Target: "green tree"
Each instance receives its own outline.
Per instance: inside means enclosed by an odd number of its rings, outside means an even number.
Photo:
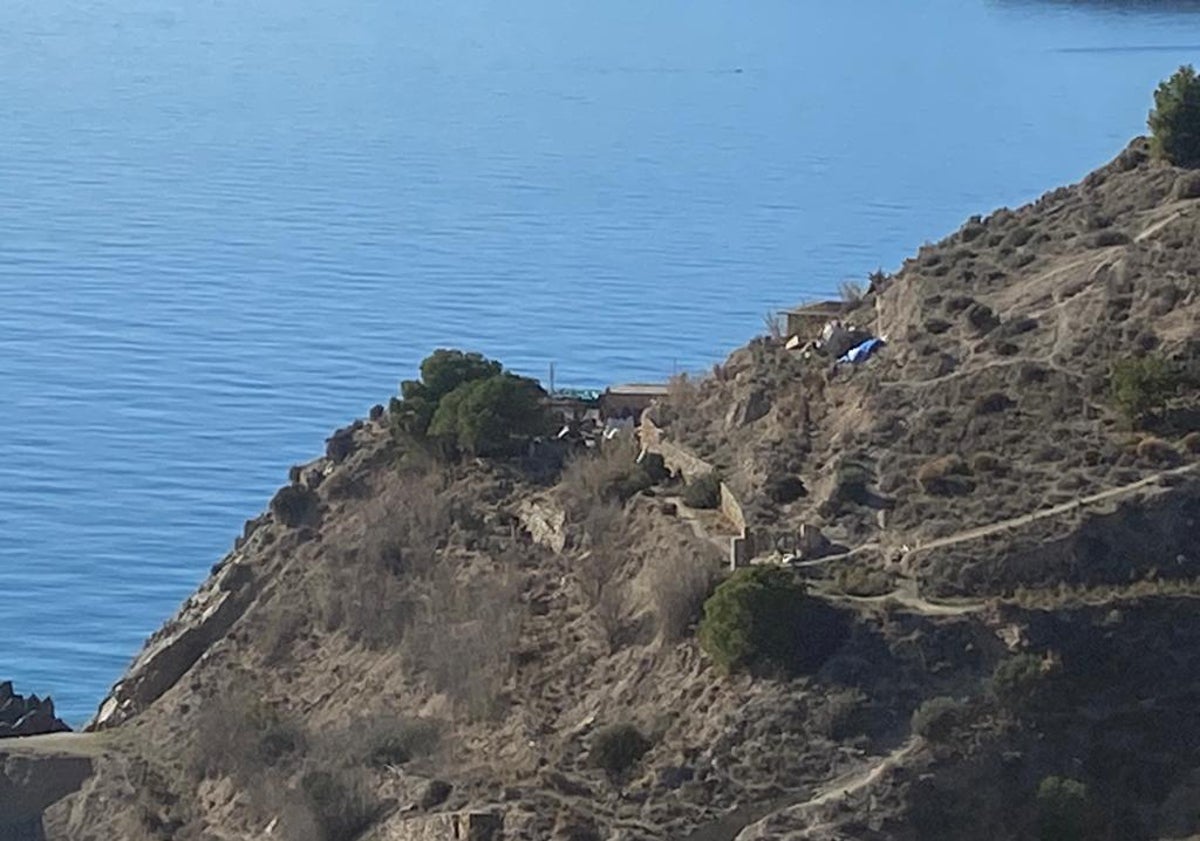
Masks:
[[[428,427],[428,435],[451,448],[478,456],[497,456],[511,454],[524,440],[547,431],[549,425],[548,416],[542,404],[545,393],[535,380],[503,372],[485,379],[465,381],[441,399]]]
[[[1178,388],[1180,377],[1166,360],[1158,356],[1149,355],[1143,357],[1122,359],[1113,365],[1110,376],[1110,392],[1113,401],[1132,426],[1146,423],[1147,419],[1163,410],[1169,398]]]
[[[1170,78],[1160,83],[1154,94],[1155,107],[1149,112],[1148,123],[1151,134],[1151,146],[1154,153],[1178,166],[1187,167],[1200,167],[1200,78],[1191,65],[1183,65]]]
[[[486,379],[500,375],[503,371],[501,364],[478,353],[444,348],[436,350],[421,362],[421,380],[406,380],[401,383],[401,401],[392,407],[395,423],[408,434],[420,437],[426,434],[443,398],[467,383]]]
[[[492,378],[502,373],[502,365],[497,361],[488,359],[481,354],[453,349],[438,349],[422,361],[420,368],[424,396],[435,403],[467,382]]]
[[[699,631],[701,645],[723,670],[778,668],[791,672],[803,672],[817,668],[841,642],[845,634],[845,623],[841,614],[821,601],[808,596],[804,586],[791,571],[775,566],[755,566],[737,570],[717,588],[704,604],[704,615]]]

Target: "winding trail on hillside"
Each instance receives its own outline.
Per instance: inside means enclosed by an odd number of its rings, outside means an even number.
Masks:
[[[1137,481],[1079,498],[1069,502],[1038,510],[983,526],[972,528],[918,545],[907,552],[905,556],[906,561],[921,553],[983,538],[1044,519],[1054,517],[1104,501],[1132,493],[1159,483],[1164,477],[1181,476],[1196,470],[1200,464],[1195,463],[1158,472]]]
[[[1187,475],[1200,469],[1200,462],[1153,473],[1136,481],[1060,504],[982,526],[974,527],[912,547],[905,552],[902,561],[906,565],[922,553],[982,539],[1045,519],[1056,517],[1102,502],[1124,496],[1161,483],[1165,479]],[[949,602],[932,601],[921,595],[914,580],[906,577],[900,586],[890,592],[876,596],[856,596],[823,592],[825,598],[861,605],[897,603],[923,615],[936,616],[963,615],[979,611],[986,606],[987,600],[965,600]],[[843,553],[796,563],[792,567],[800,569],[821,567],[871,551],[884,551],[884,546],[878,542],[869,542]]]
[[[772,825],[784,820],[800,822],[805,818],[804,813],[842,800],[872,785],[885,773],[899,764],[915,750],[918,741],[914,736],[895,749],[856,771],[837,777],[819,788],[807,799],[774,811],[746,827],[735,837],[734,841],[762,841],[779,837],[779,828]],[[821,827],[823,823],[793,830],[807,832]]]

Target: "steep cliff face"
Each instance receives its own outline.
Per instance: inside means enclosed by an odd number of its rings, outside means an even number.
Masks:
[[[456,832],[506,839],[1028,838],[1048,808],[1037,792],[1048,775],[1085,787],[1092,837],[1152,838],[1195,829],[1181,807],[1197,772],[1189,746],[1200,733],[1174,712],[1165,728],[1149,718],[1184,707],[1200,681],[1191,643],[1200,564],[1195,380],[1182,379],[1149,429],[1133,433],[1110,401],[1107,376],[1114,361],[1154,353],[1186,372],[1200,356],[1200,202],[1179,186],[1187,175],[1149,161],[1139,141],[1104,169],[1027,207],[975,220],[882,280],[847,317],[889,341],[866,363],[852,367],[756,339],[700,384],[678,385],[658,413],[663,436],[721,469],[761,562],[772,560],[777,539],[817,525],[830,546],[796,573],[845,619],[832,656],[809,677],[721,675],[694,639],[696,611],[728,562],[719,546],[732,526],[683,506],[678,483],[629,481],[637,448],[619,440],[550,478],[517,462],[440,463],[392,439],[386,413],[335,434],[326,457],[300,469],[199,590],[147,645],[91,723],[120,744],[87,783],[48,814],[52,838],[452,838]],[[636,753],[620,772],[597,767],[612,725],[627,724],[641,734]]]

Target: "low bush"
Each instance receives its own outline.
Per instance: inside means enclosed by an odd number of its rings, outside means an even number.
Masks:
[[[1085,784],[1077,780],[1050,775],[1041,781],[1037,794],[1038,838],[1042,841],[1084,841],[1095,837],[1094,833],[1097,828],[1096,811]]]
[[[633,440],[617,439],[605,443],[596,450],[583,452],[570,459],[562,474],[559,484],[562,500],[573,520],[579,520],[587,516],[588,512],[600,502],[623,502],[652,486],[658,463],[646,457],[638,464],[638,447]]]
[[[386,726],[378,726],[366,758],[368,765],[376,768],[403,765],[414,759],[431,754],[437,747],[440,737],[440,730],[436,723],[427,719],[414,719],[412,720],[401,720]]]
[[[717,588],[704,604],[704,616],[700,628],[700,640],[703,648],[722,670],[777,668],[793,674],[816,670],[840,644],[846,633],[846,624],[842,614],[822,601],[809,597],[801,581],[789,570],[771,566],[755,566],[737,570]]]
[[[1004,392],[995,391],[985,394],[976,399],[973,405],[974,415],[992,414],[1006,411],[1015,404]]]
[[[884,595],[894,589],[894,583],[891,575],[882,570],[856,565],[840,567],[834,578],[835,585],[840,591],[852,596],[869,597]]]
[[[668,555],[652,560],[649,572],[649,585],[661,636],[669,644],[684,638],[700,614],[705,601],[711,593],[717,566],[702,553],[706,546],[685,544],[671,550]]]
[[[1088,238],[1088,242],[1092,247],[1099,248],[1126,245],[1130,244],[1132,241],[1131,237],[1123,231],[1115,229],[1103,229],[1091,234]]]
[[[1167,402],[1177,389],[1181,378],[1168,361],[1159,356],[1149,355],[1120,360],[1113,365],[1109,377],[1109,388],[1112,401],[1132,427],[1142,425],[1165,409]]]
[[[1135,451],[1138,458],[1158,465],[1169,465],[1177,463],[1180,459],[1179,452],[1169,443],[1160,438],[1153,436],[1148,436],[1141,439],[1138,443]]]
[[[1011,712],[1018,712],[1031,706],[1036,700],[1042,689],[1046,677],[1042,658],[1032,654],[1020,654],[1004,660],[997,664],[990,681],[991,692],[1001,706]]]
[[[951,736],[956,728],[962,724],[966,717],[967,705],[961,701],[953,698],[942,696],[927,700],[921,704],[913,714],[911,726],[914,733],[930,742],[944,742]]]
[[[976,474],[981,473],[989,473],[997,474],[1005,472],[1005,464],[1003,460],[995,454],[987,452],[980,452],[972,455],[970,463],[971,472]]]
[[[681,494],[683,502],[691,508],[702,509],[716,509],[720,504],[721,494],[719,477],[714,473],[708,473],[688,483]]]
[[[764,488],[769,498],[778,505],[785,505],[807,496],[808,492],[803,482],[799,477],[787,475],[773,477],[767,481]]]
[[[934,459],[922,465],[918,470],[916,476],[917,481],[923,491],[930,494],[946,496],[966,493],[973,489],[973,484],[969,477],[970,471],[965,461],[958,454],[949,454]]]
[[[300,786],[320,833],[322,841],[353,841],[377,819],[381,811],[381,803],[371,794],[363,776],[350,771],[311,770],[302,776]]]
[[[593,765],[605,771],[611,779],[617,780],[627,774],[650,748],[652,743],[632,724],[624,723],[609,726],[598,730],[593,737],[590,758]]]

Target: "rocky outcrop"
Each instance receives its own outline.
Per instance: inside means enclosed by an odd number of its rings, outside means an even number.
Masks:
[[[7,681],[0,683],[0,738],[26,736],[69,731],[70,727],[55,715],[54,701],[49,697],[42,699],[35,694],[26,698],[13,692],[13,683]]]
[[[99,730],[116,726],[130,719],[172,687],[201,657],[217,641],[225,635],[254,599],[257,589],[255,577],[238,550],[234,553],[184,606],[180,613],[151,639],[125,675],[101,704],[96,716],[88,725],[87,730]]]
[[[69,794],[78,790],[92,773],[92,761],[86,757],[66,755],[25,755],[5,752],[4,747],[0,742],[0,838],[23,838],[28,836],[4,834],[11,827],[18,828],[35,827],[40,832],[42,814],[45,809]]]

